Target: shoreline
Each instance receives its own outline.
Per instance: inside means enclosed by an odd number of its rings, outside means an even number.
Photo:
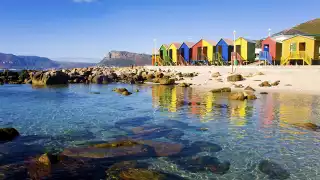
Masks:
[[[185,73],[190,73],[195,72],[200,74],[196,77],[190,78],[184,78],[184,80],[176,81],[178,83],[190,83],[194,84],[190,87],[194,88],[209,91],[216,88],[229,87],[234,91],[241,91],[247,86],[254,88],[258,92],[283,93],[297,94],[320,95],[320,85],[317,81],[318,77],[320,81],[320,66],[292,66],[288,67],[278,66],[245,66],[237,67],[235,74],[240,74],[244,76],[245,80],[241,81],[233,82],[227,82],[227,76],[231,75],[232,67],[230,66],[223,66],[219,67],[215,66],[145,66],[146,69],[157,70],[157,69],[175,71]],[[278,86],[266,87],[259,87],[259,84],[264,81],[268,81],[270,84],[276,81],[280,81],[280,84]],[[222,75],[218,78],[212,77],[212,74],[218,72]],[[235,88],[233,84],[241,85],[245,86],[242,88]],[[253,74],[253,77],[247,77],[250,73]],[[255,74],[259,73],[259,72],[265,75],[254,75]],[[217,79],[222,79],[222,82],[217,81]],[[255,81],[260,80],[262,81]]]

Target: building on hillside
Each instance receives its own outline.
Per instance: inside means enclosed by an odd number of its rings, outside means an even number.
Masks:
[[[282,42],[275,39],[271,37],[269,37],[262,41],[261,46],[261,51],[259,54],[259,60],[263,60],[267,62],[269,63],[267,64],[280,64],[281,57],[282,51]]]
[[[310,65],[315,64],[313,65],[319,64],[320,57],[320,35],[297,35],[283,41],[282,44],[282,52],[281,65],[295,64],[302,65]]]
[[[183,42],[179,49],[180,54],[180,58],[184,61],[188,63],[190,63],[192,59],[192,47],[196,44],[192,42]]]
[[[240,60],[240,63],[245,62],[251,62],[255,60],[255,44],[256,42],[252,40],[246,39],[242,37],[240,37],[235,41],[236,49],[236,55],[233,54],[235,53],[232,53],[232,59],[233,61],[236,56],[236,58],[239,62]]]
[[[195,61],[203,61],[210,64],[213,60],[215,52],[216,42],[214,41],[201,39],[200,41],[195,44],[192,48],[192,60]]]
[[[170,60],[176,65],[178,64],[177,61],[178,61],[179,53],[179,49],[181,45],[180,43],[171,43],[169,47],[168,48],[168,55]]]
[[[216,48],[216,59],[220,59],[226,63],[229,63],[227,62],[231,61],[231,53],[233,52],[234,48],[234,42],[232,40],[228,39],[223,39],[223,38],[217,43]]]

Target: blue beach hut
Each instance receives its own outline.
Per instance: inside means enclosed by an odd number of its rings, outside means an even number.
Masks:
[[[183,60],[189,63],[192,58],[192,47],[193,47],[195,43],[191,42],[183,42],[179,49],[180,55]]]
[[[233,41],[229,39],[223,39],[223,38],[217,43],[216,48],[216,56],[219,56],[216,58],[223,60],[225,62],[231,61],[231,54],[233,51],[234,46],[233,45]]]

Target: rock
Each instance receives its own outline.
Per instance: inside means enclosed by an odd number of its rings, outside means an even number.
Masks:
[[[176,143],[163,142],[155,141],[150,141],[142,140],[144,141],[140,141],[140,143],[147,145],[154,148],[155,151],[157,156],[161,157],[165,157],[175,155],[179,153],[180,153],[184,146],[182,144]]]
[[[196,76],[196,74],[194,73],[185,73],[184,72],[183,77],[190,77],[191,78]]]
[[[238,84],[234,84],[235,88],[242,88],[245,87],[241,84],[237,85]]]
[[[120,179],[120,173],[124,171],[126,171],[130,169],[137,168],[147,168],[148,166],[148,164],[144,163],[140,163],[136,161],[124,161],[113,164],[106,172],[106,180],[115,180]]]
[[[256,73],[256,75],[265,75],[265,74],[261,72],[257,72],[259,73]]]
[[[257,98],[253,92],[251,91],[243,93],[245,94],[245,99],[249,100],[253,100],[257,99]]]
[[[155,75],[156,78],[160,78],[160,79],[164,77],[164,74],[161,72],[157,72]]]
[[[113,91],[126,96],[133,94],[130,92],[125,88],[115,88],[111,91]]]
[[[136,141],[130,140],[123,140],[121,141],[116,141],[105,143],[94,145],[93,146],[93,147],[98,148],[113,148],[127,146],[133,146],[142,144]]]
[[[231,88],[227,87],[223,87],[225,88],[220,88],[211,90],[210,92],[214,93],[227,92],[231,92]]]
[[[313,131],[317,131],[320,130],[320,126],[317,125],[313,123],[296,123],[292,125],[309,130]]]
[[[245,79],[241,76],[243,75],[237,74],[233,75],[231,75],[227,77],[227,81],[232,82],[241,81]]]
[[[122,95],[127,96],[131,95],[132,93],[128,91],[125,91],[121,93]]]
[[[0,141],[11,141],[17,137],[20,136],[19,132],[14,128],[0,128]]]
[[[208,131],[210,129],[208,128],[198,128],[197,131]]]
[[[274,162],[267,160],[261,160],[258,167],[261,172],[268,175],[270,179],[282,179],[280,180],[288,179],[290,176],[289,172],[283,168],[278,164]]]
[[[287,84],[284,86],[293,86],[291,84]]]
[[[160,81],[160,85],[174,85],[175,84],[175,80],[173,79],[164,78],[160,79],[159,83]]]
[[[180,83],[179,86],[182,87],[190,87],[191,84],[187,83]]]
[[[147,80],[151,80],[155,78],[156,77],[153,73],[149,73],[146,77]]]
[[[263,81],[265,82],[260,83],[259,86],[262,87],[271,87],[271,86],[268,81]]]
[[[248,86],[243,90],[248,91],[255,91],[255,89],[251,88],[253,87]]]
[[[42,155],[38,158],[38,160],[39,162],[47,166],[52,166],[50,165],[55,164],[59,162],[59,160],[58,156],[50,153],[46,153]]]
[[[155,78],[151,81],[154,83],[160,83],[160,78]]]
[[[245,100],[245,96],[243,92],[234,92],[230,94],[229,97],[230,100],[241,100],[241,101]]]
[[[273,86],[278,86],[280,82],[279,80],[274,82],[270,85]]]
[[[211,77],[216,78],[222,75],[218,72],[216,72],[212,74]]]
[[[125,171],[122,171],[120,174],[120,178],[124,180],[164,180],[166,178],[165,175],[159,173],[151,170],[145,169],[129,169]]]
[[[38,72],[34,74],[31,78],[32,80],[32,84],[35,85],[39,86],[48,85],[52,85],[67,84],[69,79],[69,76],[61,71],[50,71],[46,72]]]
[[[221,162],[217,159],[219,158],[208,156],[200,156],[196,157],[192,157],[182,158],[175,161],[180,167],[187,170],[195,173],[200,171],[210,171],[213,173],[222,175],[228,172],[230,168],[230,162],[226,161],[227,162]]]
[[[269,94],[266,92],[260,92],[260,94]]]

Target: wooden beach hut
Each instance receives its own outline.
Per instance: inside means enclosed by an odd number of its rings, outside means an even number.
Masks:
[[[216,42],[211,40],[207,40],[201,39],[200,41],[195,44],[192,48],[192,60],[195,61],[204,61],[207,63],[211,64],[214,58],[216,44],[217,44]]]
[[[171,43],[168,49],[169,60],[170,59],[175,65],[179,64],[176,62],[178,61],[179,53],[179,49],[181,45],[180,43]]]
[[[192,42],[183,42],[179,49],[180,57],[181,59],[189,64],[191,62],[192,58],[192,47],[196,44]]]
[[[320,36],[318,35],[311,36],[303,35],[297,35],[283,41],[282,44],[282,54],[281,65],[290,64],[296,64],[303,65],[305,64],[310,65],[315,64],[319,64],[320,55]]]
[[[223,38],[217,43],[216,48],[216,59],[220,60],[224,62],[224,64],[226,64],[231,61],[231,53],[232,53],[234,48],[233,41],[229,39],[225,39]]]
[[[261,42],[261,51],[259,54],[259,60],[263,60],[269,63],[270,64],[275,64],[275,61],[280,61],[282,52],[282,43],[271,37],[269,37],[267,38]]]
[[[235,59],[233,58],[237,57],[237,60],[241,62],[240,63],[244,62],[248,62],[256,60],[255,59],[255,41],[254,41],[240,37],[235,42],[236,48],[236,56],[235,55],[233,52],[232,59],[233,60]]]
[[[163,66],[164,65],[168,65],[169,61],[168,52],[168,45],[164,44],[160,46],[159,51],[159,58]]]

